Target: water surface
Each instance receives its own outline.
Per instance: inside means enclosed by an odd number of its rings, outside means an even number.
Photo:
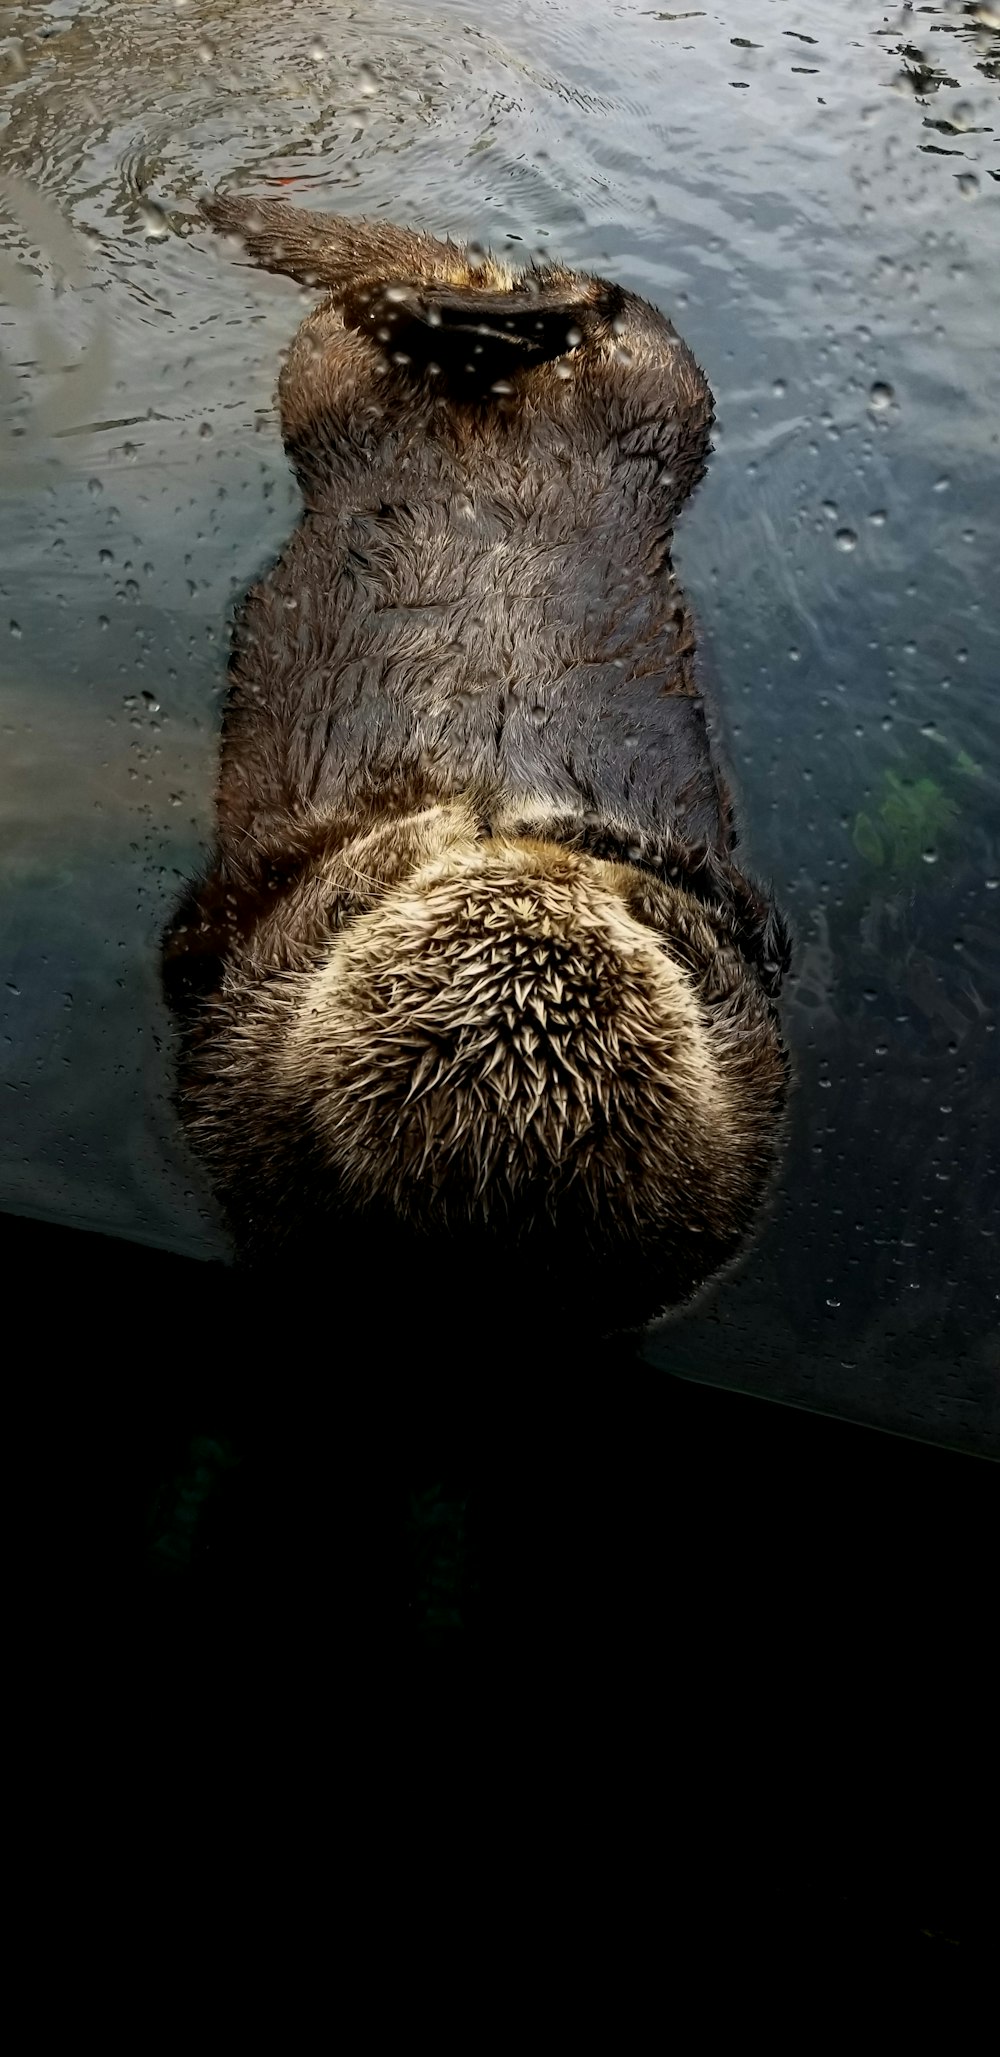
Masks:
[[[376,212],[525,254],[542,251],[619,278],[668,310],[708,371],[720,410],[715,459],[678,532],[677,565],[697,610],[744,824],[744,861],[772,881],[796,931],[796,965],[783,1010],[797,1077],[788,1159],[770,1216],[748,1260],[694,1311],[651,1334],[645,1353],[670,1369],[968,1449],[1000,1450],[996,1148],[998,1126],[1000,541],[999,10],[967,3],[887,11],[865,0],[741,0],[720,8],[662,10],[601,0],[266,5],[253,1],[24,0],[0,20],[0,581],[2,596],[4,1121],[0,1133],[0,1207],[208,1257],[225,1254],[225,1236],[169,1110],[171,1044],[158,993],[158,935],[208,841],[230,608],[287,535],[297,509],[271,402],[279,357],[304,309],[296,287],[245,268],[195,221],[193,195],[228,182],[344,212]]]

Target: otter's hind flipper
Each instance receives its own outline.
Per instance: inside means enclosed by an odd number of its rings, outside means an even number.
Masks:
[[[555,359],[576,347],[592,333],[596,324],[612,321],[622,305],[621,290],[598,280],[560,275],[554,283],[543,274],[527,274],[504,290],[475,283],[418,285],[401,278],[360,281],[345,294],[342,311],[345,324],[370,335],[397,361],[409,361],[419,368],[433,364],[444,374],[485,383],[504,379],[505,374]]]

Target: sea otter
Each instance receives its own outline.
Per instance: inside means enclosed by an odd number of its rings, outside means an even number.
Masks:
[[[302,489],[303,516],[278,563],[245,597],[235,626],[217,798],[217,845],[211,867],[177,911],[164,944],[165,985],[181,1031],[178,1108],[225,1207],[241,1261],[298,1273],[304,1291],[363,1295],[374,1318],[415,1287],[426,1315],[598,1334],[636,1327],[693,1295],[746,1240],[779,1153],[788,1068],[774,1003],[789,959],[786,926],[768,894],[735,867],[733,805],[708,743],[691,613],[674,577],[669,546],[677,513],[705,470],[714,405],[706,379],[667,318],[618,286],[553,265],[516,271],[430,236],[246,197],[214,196],[202,212],[260,265],[323,291],[292,340],[278,383],[282,436]]]

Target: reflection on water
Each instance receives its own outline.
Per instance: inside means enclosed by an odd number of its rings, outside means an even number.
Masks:
[[[279,354],[302,314],[291,283],[248,271],[195,222],[191,196],[213,182],[282,188],[330,209],[373,212],[613,274],[669,310],[707,368],[719,402],[718,454],[679,535],[680,573],[697,604],[747,828],[747,861],[773,880],[799,942],[785,1015],[798,1075],[791,1145],[774,1212],[749,1260],[701,1308],[651,1337],[646,1354],[670,1368],[975,1449],[998,1444],[995,1153],[1000,1086],[994,1029],[1000,988],[997,682],[998,226],[1000,12],[968,1],[889,14],[867,0],[746,1],[709,11],[497,0],[485,28],[467,1],[423,6],[29,0],[3,10],[1,46],[0,332],[5,1101],[0,1206],[209,1255],[225,1248],[208,1199],[181,1149],[168,1104],[170,1049],[158,996],[157,941],[172,900],[208,836],[229,606],[289,532],[295,505],[270,402]]]

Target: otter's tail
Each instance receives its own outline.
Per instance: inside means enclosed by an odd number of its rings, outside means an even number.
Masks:
[[[389,225],[314,213],[269,200],[216,194],[201,200],[201,211],[217,230],[237,236],[253,263],[331,292],[347,325],[369,335],[397,360],[494,381],[508,371],[558,358],[613,321],[623,305],[619,287],[556,267],[513,274],[490,257],[475,263],[461,246]]]
[[[340,216],[316,213],[268,199],[236,194],[219,193],[203,196],[199,203],[202,214],[220,232],[237,238],[251,260],[262,268],[290,275],[303,285],[327,289],[338,295],[361,277],[405,277],[417,280],[457,281],[470,270],[464,252],[450,243],[380,222],[356,221]]]

